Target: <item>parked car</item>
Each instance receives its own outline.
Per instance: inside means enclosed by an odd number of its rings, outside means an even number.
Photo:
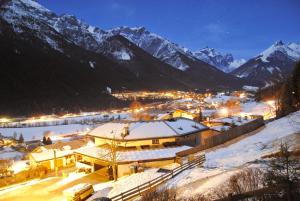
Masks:
[[[82,183],[74,186],[63,191],[63,196],[69,201],[82,201],[86,199],[94,193],[94,190],[92,185],[87,183]]]

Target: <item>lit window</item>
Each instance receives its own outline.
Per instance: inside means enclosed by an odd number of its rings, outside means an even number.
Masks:
[[[159,144],[159,139],[152,139],[152,144]]]

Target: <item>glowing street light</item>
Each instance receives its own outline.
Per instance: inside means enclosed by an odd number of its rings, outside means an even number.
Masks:
[[[0,123],[7,123],[11,121],[7,118],[0,118]]]
[[[229,113],[228,109],[226,108],[221,108],[220,110],[220,114],[227,117]]]

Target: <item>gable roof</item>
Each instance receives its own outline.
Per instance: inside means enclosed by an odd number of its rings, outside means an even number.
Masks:
[[[179,152],[190,149],[193,147],[185,146],[178,146],[176,147],[168,147],[156,149],[137,150],[125,151],[117,151],[116,153],[117,163],[125,163],[139,161],[151,161],[155,160],[172,158],[176,157],[176,153]],[[93,146],[95,147],[86,147],[75,150],[75,153],[81,154],[90,157],[106,161],[111,161],[111,154],[109,150],[104,148]]]
[[[46,150],[52,150],[54,149],[63,151],[66,150],[72,150],[77,149],[84,146],[88,144],[87,140],[83,139],[77,139],[79,140],[65,141],[67,142],[59,141],[58,142],[48,145],[39,146],[32,151],[37,153]]]
[[[167,120],[152,121],[142,122],[111,122],[103,124],[94,129],[88,133],[88,135],[101,138],[110,139],[114,138],[118,140],[135,140],[139,139],[160,138],[176,137],[178,136],[185,135],[197,132],[208,129],[209,128],[202,124],[189,119],[181,118],[177,118],[179,119]],[[122,137],[122,133],[126,126],[129,130],[129,135]]]

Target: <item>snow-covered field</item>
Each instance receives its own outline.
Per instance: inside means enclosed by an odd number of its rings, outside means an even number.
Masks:
[[[4,159],[19,160],[24,156],[24,153],[19,152],[14,150],[10,147],[4,147],[0,148],[0,159]]]
[[[0,128],[0,133],[4,136],[13,136],[16,132],[18,136],[22,133],[25,140],[26,141],[34,140],[38,140],[43,138],[43,134],[47,131],[51,131],[53,135],[54,136],[62,134],[69,134],[77,132],[86,132],[91,126],[91,125],[72,124],[68,125],[49,126],[41,127],[34,127],[14,128]]]
[[[254,135],[249,136],[233,144],[210,151],[206,152],[206,161],[203,168],[195,168],[187,170],[167,182],[165,186],[169,188],[175,188],[180,192],[180,196],[189,196],[200,193],[207,194],[214,188],[223,183],[233,175],[239,171],[244,167],[254,166],[255,164],[251,163],[267,154],[277,151],[281,141],[300,131],[300,111],[298,111],[285,117],[266,124],[265,128],[259,131]],[[154,178],[160,175],[162,173],[157,173],[157,169],[152,169],[142,173],[136,174],[122,178],[116,183],[110,182],[99,184],[94,186],[97,193],[93,198],[99,196],[112,196],[133,188]]]

